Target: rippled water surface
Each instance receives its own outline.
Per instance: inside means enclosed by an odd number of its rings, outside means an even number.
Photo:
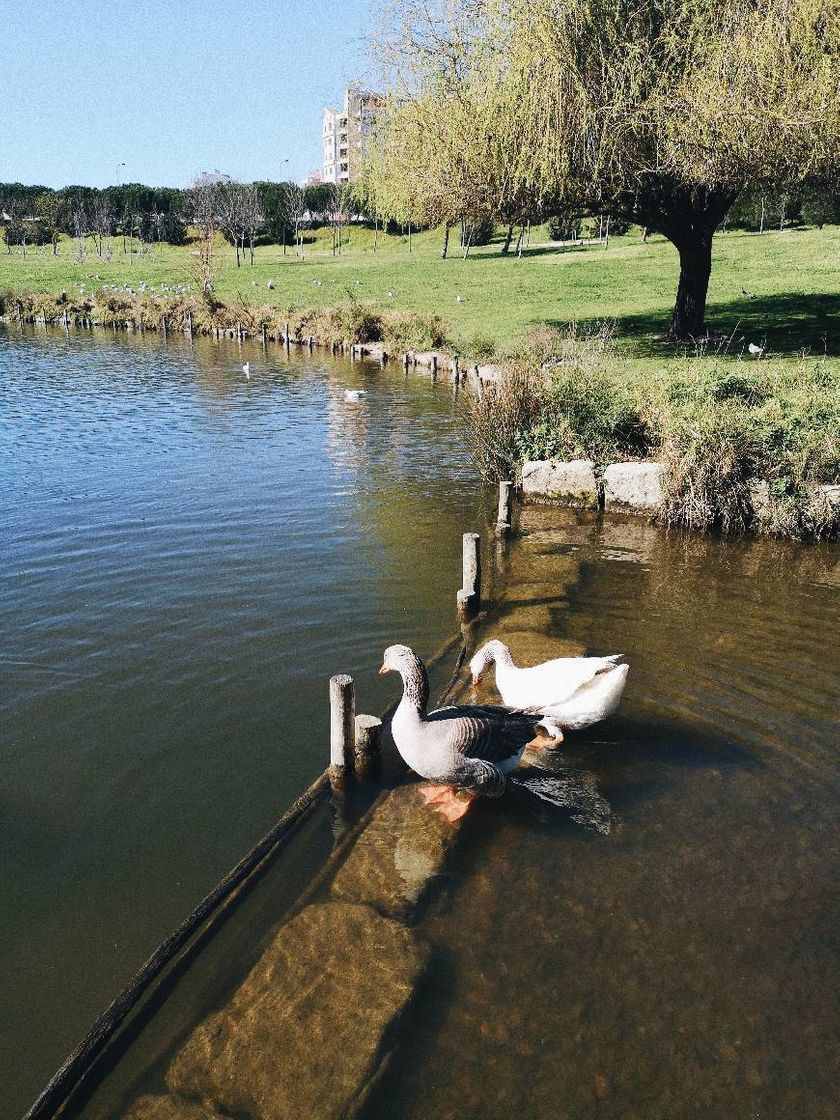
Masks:
[[[323,768],[327,760],[327,677],[342,670],[357,677],[359,710],[380,711],[390,694],[375,672],[384,646],[397,639],[431,652],[451,629],[460,569],[460,534],[475,521],[481,497],[458,433],[451,390],[398,370],[261,348],[120,336],[0,333],[0,651],[2,742],[0,746],[0,952],[4,966],[0,1043],[1,1115],[21,1113],[92,1021],[153,948]],[[347,386],[368,388],[365,400],[345,403]],[[250,359],[250,381],[240,370]]]
[[[400,691],[394,678],[373,678],[382,644],[397,637],[428,653],[450,632],[461,530],[486,524],[487,509],[465,463],[447,389],[374,367],[259,358],[250,384],[237,377],[238,350],[186,349],[31,340],[2,347],[6,463],[3,479],[11,533],[3,556],[4,688],[3,851],[10,855],[3,953],[12,963],[4,1061],[24,1097],[151,947],[322,766],[326,740],[324,679],[340,667],[358,676],[363,710],[378,711]],[[406,882],[421,903],[398,918],[429,959],[388,1042],[378,1082],[360,1065],[361,1120],[833,1120],[837,1115],[837,838],[840,549],[665,533],[640,519],[528,507],[507,543],[485,536],[486,614],[463,632],[469,649],[493,635],[504,638],[521,664],[564,655],[624,652],[632,666],[618,715],[529,760],[521,782],[498,801],[477,801],[439,864],[430,856],[425,811],[394,811],[372,845],[369,904],[389,912],[376,883]],[[86,1120],[171,1114],[201,1102],[216,1115],[240,1115],[233,1090],[199,1053],[205,1089],[173,1104],[188,1037],[209,1015],[222,1032],[253,965],[300,902],[332,900],[349,861],[344,801],[322,807],[170,988],[167,983],[102,1061],[103,1080],[78,1104]],[[335,958],[354,962],[342,976],[335,1037],[352,1037],[368,1010],[353,995],[378,944],[333,944]],[[329,1053],[305,1036],[283,1069],[253,1059],[257,1078],[332,1077]],[[344,406],[344,385],[365,383],[371,392],[361,408]],[[297,1012],[276,1001],[281,1038],[293,1038]],[[272,1054],[271,1017],[257,1049]],[[332,1023],[308,1021],[328,1041]],[[463,671],[452,695],[468,695]],[[489,674],[482,696],[496,699]]]

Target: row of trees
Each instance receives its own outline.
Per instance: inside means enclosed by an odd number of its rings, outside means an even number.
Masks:
[[[205,231],[208,205],[212,211],[213,226],[235,246],[238,266],[246,256],[246,244],[253,264],[253,248],[260,235],[275,243],[301,242],[304,227],[314,221],[327,222],[333,230],[335,249],[340,252],[342,228],[350,216],[367,216],[368,201],[359,186],[324,184],[301,188],[297,183],[264,181],[247,184],[224,178],[204,176],[190,189],[156,188],[134,183],[100,189],[75,185],[58,190],[15,183],[0,184],[0,209],[4,214],[6,245],[51,244],[57,253],[60,234],[82,239],[92,238],[100,256],[105,251],[109,237],[121,236],[123,252],[129,251],[128,239],[143,243],[166,242],[177,245],[185,243],[190,225]]]
[[[397,0],[378,52],[390,62],[388,105],[379,127],[367,184],[376,209],[408,222],[465,226],[483,213],[510,227],[538,215],[601,214],[659,232],[675,244],[681,269],[670,333],[679,340],[702,336],[714,234],[744,190],[790,192],[808,178],[835,195],[840,175],[840,114],[836,92],[840,85],[840,18],[833,0],[507,0]]]

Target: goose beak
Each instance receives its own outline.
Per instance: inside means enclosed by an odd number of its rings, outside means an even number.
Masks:
[[[477,688],[480,683],[482,678],[481,674],[472,674],[472,685],[473,689]]]
[[[378,671],[378,675],[384,675],[391,671],[387,665],[383,664]]]

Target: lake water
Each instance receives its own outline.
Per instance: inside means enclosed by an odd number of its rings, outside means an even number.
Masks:
[[[4,691],[3,852],[13,858],[2,883],[9,1000],[3,1008],[4,1068],[19,1112],[132,969],[325,763],[327,676],[345,668],[359,681],[359,709],[377,712],[398,696],[398,681],[374,676],[382,646],[398,638],[429,654],[451,633],[462,529],[485,526],[489,503],[472,478],[448,388],[397,371],[251,352],[252,381],[241,380],[236,346],[159,347],[133,339],[29,337],[1,345],[4,437],[10,548],[3,552]],[[527,507],[510,542],[484,546],[488,612],[464,633],[470,647],[498,634],[522,663],[565,654],[625,652],[632,668],[619,714],[536,759],[550,802],[519,790],[471,808],[445,865],[409,926],[430,959],[398,1028],[385,1074],[365,1099],[361,1120],[706,1120],[833,1120],[837,1114],[836,983],[840,547],[670,534],[639,519]],[[172,1064],[193,1026],[228,1002],[332,846],[333,821],[324,805],[171,988],[104,1061],[105,1083],[82,1108],[85,1118],[125,1117],[139,1093],[166,1093]],[[364,407],[344,405],[344,386],[367,385]],[[208,1108],[240,1115],[208,1090]],[[318,879],[309,898],[328,898],[331,883]],[[393,837],[403,860],[416,835]]]
[[[452,631],[462,532],[477,526],[484,500],[459,433],[451,388],[396,369],[256,346],[119,335],[3,331],[0,326],[0,676],[0,898],[0,952],[4,973],[0,1025],[0,1116],[20,1114],[99,1013],[155,946],[262,834],[328,762],[328,676],[345,670],[357,678],[357,710],[379,712],[391,696],[377,672],[383,647],[399,639],[429,653]],[[369,396],[351,405],[343,399],[345,387],[367,388]]]

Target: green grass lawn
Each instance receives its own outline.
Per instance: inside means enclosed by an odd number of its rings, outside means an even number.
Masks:
[[[217,288],[221,298],[285,309],[329,306],[356,301],[376,312],[393,308],[437,314],[446,322],[449,337],[465,351],[487,351],[491,342],[501,354],[515,351],[529,330],[541,324],[591,323],[607,319],[615,322],[616,334],[637,357],[660,356],[679,274],[677,256],[671,244],[656,235],[643,244],[637,231],[603,245],[561,248],[548,243],[544,230],[537,227],[523,259],[499,254],[500,242],[473,250],[465,262],[453,237],[450,259],[440,260],[440,230],[414,235],[410,254],[407,237],[379,235],[376,252],[372,230],[351,228],[341,256],[333,256],[329,231],[310,232],[302,260],[278,246],[259,246],[255,265],[236,268],[234,249],[224,244]],[[816,353],[838,354],[838,337],[830,319],[839,309],[837,263],[840,258],[840,227],[753,234],[729,233],[716,235],[707,322],[714,335],[734,334],[731,351],[739,354],[747,341],[766,342],[768,349],[782,356],[807,348]],[[62,241],[60,255],[54,258],[50,247],[0,254],[0,288],[76,294],[81,283],[89,290],[105,284],[189,284],[190,248],[154,247],[148,256],[122,253],[122,239],[114,237],[110,262],[88,252],[81,263],[74,263],[72,241]]]

